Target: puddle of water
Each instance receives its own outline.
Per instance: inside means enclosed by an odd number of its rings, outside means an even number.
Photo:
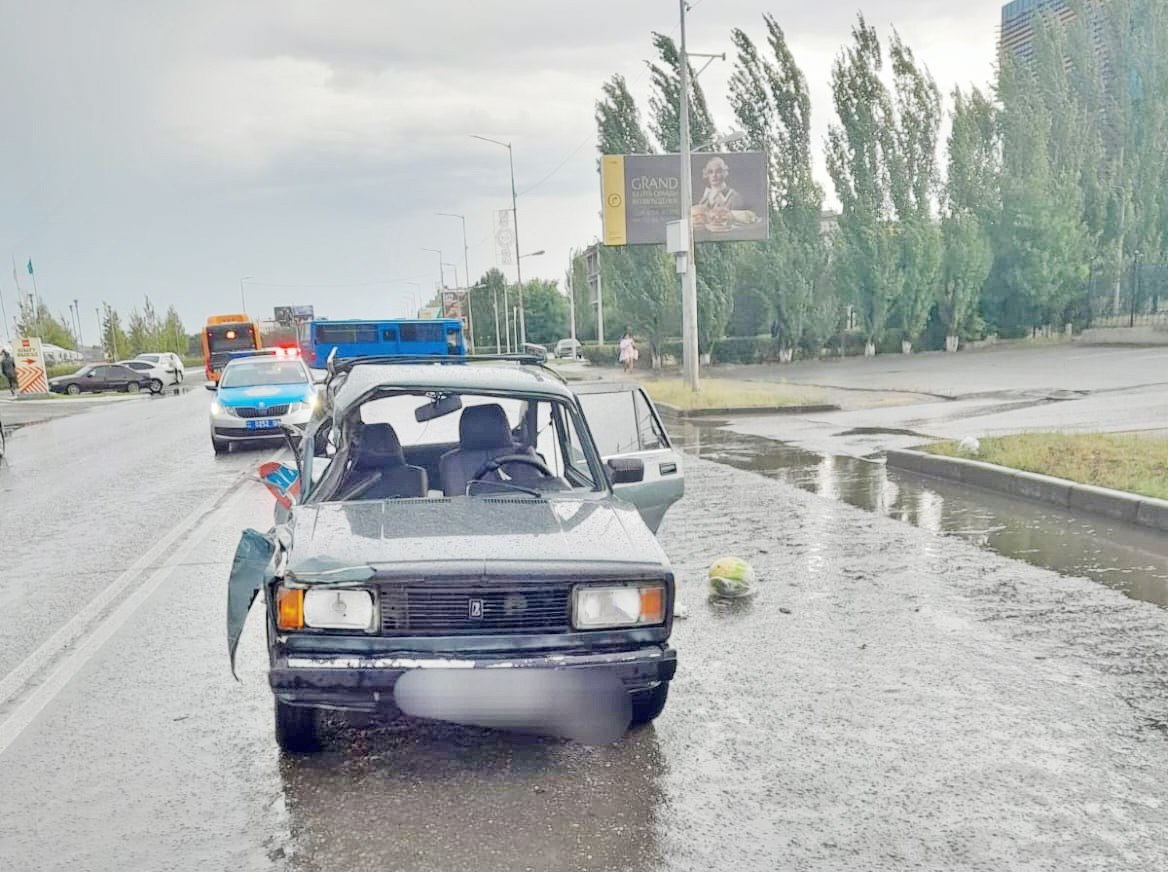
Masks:
[[[904,521],[936,533],[957,536],[978,546],[1065,574],[1091,578],[1132,597],[1168,608],[1168,539],[1160,533],[1035,503],[1014,500],[999,494],[887,468],[881,460],[818,454],[759,437],[735,434],[714,424],[689,420],[667,420],[668,430],[678,446],[701,457],[759,473],[823,496]]]

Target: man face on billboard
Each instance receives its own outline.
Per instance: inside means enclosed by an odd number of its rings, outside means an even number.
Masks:
[[[704,176],[708,187],[719,191],[725,188],[728,175],[728,168],[724,160],[718,156],[708,161],[704,170]]]

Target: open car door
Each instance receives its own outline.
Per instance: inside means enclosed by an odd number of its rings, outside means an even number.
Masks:
[[[615,494],[636,506],[647,526],[656,534],[665,512],[684,495],[684,478],[681,454],[673,448],[656,409],[640,384],[619,382],[584,382],[572,384],[604,463],[614,458],[631,458],[641,460],[645,469],[642,481],[614,485]]]

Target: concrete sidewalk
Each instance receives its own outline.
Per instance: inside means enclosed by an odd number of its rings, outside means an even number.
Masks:
[[[840,412],[785,416],[780,421],[766,416],[735,416],[728,425],[735,432],[779,440],[824,453],[863,456],[892,448],[908,448],[932,439],[956,439],[1039,430],[1134,432],[1164,428],[1168,419],[1168,348],[1109,348],[1068,346],[994,349],[954,354],[887,355],[869,359],[806,362],[785,366],[730,366],[706,368],[708,377],[822,387],[825,396],[858,397],[866,393],[903,398],[899,404],[842,401]]]

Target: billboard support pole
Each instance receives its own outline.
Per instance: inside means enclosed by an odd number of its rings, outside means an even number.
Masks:
[[[680,83],[679,91],[681,168],[680,172],[681,192],[681,222],[690,227],[692,208],[692,182],[688,96],[689,92],[689,67],[685,26],[686,0],[679,0],[680,16],[680,55],[679,59]],[[699,388],[699,376],[696,283],[693,236],[692,231],[689,235],[689,255],[682,278],[683,373],[686,385],[695,393]]]

